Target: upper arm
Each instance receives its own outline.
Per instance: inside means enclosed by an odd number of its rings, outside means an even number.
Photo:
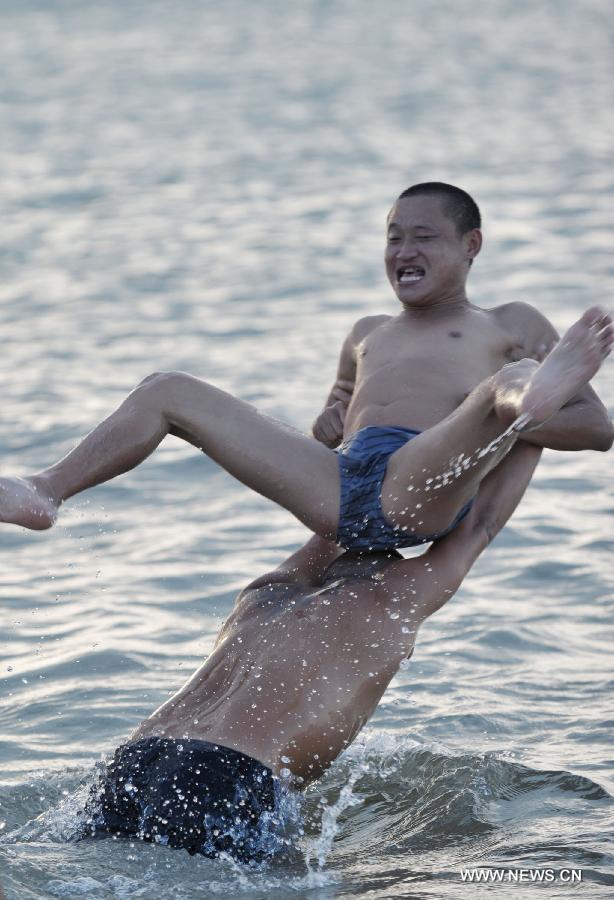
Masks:
[[[373,330],[392,317],[379,315],[364,317],[356,322],[343,343],[338,364],[335,385],[351,393],[356,378],[357,360],[357,348],[361,341]]]
[[[448,535],[432,544],[430,548],[419,557],[394,563],[387,571],[385,576],[387,592],[399,597],[404,607],[408,609],[415,623],[419,624],[443,606],[456,592],[475,561],[490,540],[488,531],[472,509],[461,523]]]
[[[386,573],[387,589],[397,594],[410,608],[419,623],[443,606],[458,589],[477,558],[510,518],[529,484],[541,455],[541,449],[519,441],[501,462],[482,481],[471,509],[459,525],[443,538],[433,543],[427,552],[420,557],[391,564]]]
[[[537,360],[541,362],[558,341],[560,336],[550,321],[540,312],[528,303],[518,301],[501,306],[495,311],[502,325],[511,331],[519,342],[524,348],[524,356]],[[607,417],[607,410],[590,384],[586,384],[566,406],[578,403],[589,404]]]
[[[352,331],[346,338],[342,346],[337,367],[335,383],[340,384],[344,383],[353,385],[356,377],[356,346]]]
[[[525,302],[517,301],[500,307],[494,311],[503,326],[510,331],[516,340],[524,349],[524,356],[541,361],[558,341],[559,335],[550,321],[536,308]]]

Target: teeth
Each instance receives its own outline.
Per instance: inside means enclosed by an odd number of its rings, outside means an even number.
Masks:
[[[399,275],[398,279],[399,283],[410,283],[418,281],[424,276],[424,271],[417,269],[407,269],[402,271]]]

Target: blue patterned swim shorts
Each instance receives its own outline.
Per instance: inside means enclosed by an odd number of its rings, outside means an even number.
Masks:
[[[452,531],[468,512],[473,502],[466,504],[448,528],[436,534],[426,536],[416,535],[391,524],[383,515],[381,500],[381,491],[389,458],[398,449],[421,432],[415,430],[397,427],[368,426],[361,429],[345,441],[338,449],[341,485],[341,500],[337,543],[349,550],[380,551],[402,547],[414,546],[440,538]]]

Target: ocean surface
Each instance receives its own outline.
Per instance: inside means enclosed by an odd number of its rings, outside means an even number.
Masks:
[[[340,344],[356,317],[397,309],[383,270],[384,219],[395,195],[420,180],[451,180],[473,193],[484,211],[485,247],[471,274],[470,297],[485,308],[517,299],[532,302],[563,330],[591,303],[613,307],[614,138],[611,4],[597,0],[337,0],[195,2],[150,0],[0,0],[0,385],[0,473],[31,473],[61,456],[143,377],[158,369],[186,369],[307,430],[331,386]],[[44,534],[0,526],[0,885],[7,898],[226,897],[386,898],[529,897],[540,888],[533,883],[464,884],[461,868],[553,869],[557,877],[542,887],[549,897],[614,896],[612,703],[613,455],[546,452],[528,494],[510,524],[478,562],[453,601],[423,627],[412,662],[400,670],[368,728],[306,798],[299,861],[260,872],[129,841],[68,842],[76,801],[102,754],[109,752],[201,662],[241,586],[295,549],[307,533],[289,514],[254,496],[190,447],[171,437],[140,469],[68,502],[55,529]],[[614,365],[609,361],[594,381],[606,404],[614,404]],[[569,886],[557,873],[581,868],[583,883]]]

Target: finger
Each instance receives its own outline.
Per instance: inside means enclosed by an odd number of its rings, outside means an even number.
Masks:
[[[323,443],[328,439],[328,434],[326,426],[326,423],[320,416],[314,423],[312,427],[312,433],[315,439]]]
[[[352,393],[344,390],[340,388],[335,388],[332,393],[332,395],[337,401],[341,401],[348,404],[352,397]]]
[[[330,434],[329,436],[328,428],[321,424],[318,429],[317,434],[317,438],[320,442],[325,443],[330,439]]]
[[[339,401],[331,408],[331,418],[333,418],[336,423],[343,425],[347,411],[346,405]]]
[[[335,441],[339,437],[340,431],[338,422],[335,418],[331,417],[326,424],[326,436],[328,441]]]
[[[327,430],[327,434],[330,436],[339,432],[340,422],[340,418],[339,414],[337,410],[331,408],[327,418],[326,426]]]

